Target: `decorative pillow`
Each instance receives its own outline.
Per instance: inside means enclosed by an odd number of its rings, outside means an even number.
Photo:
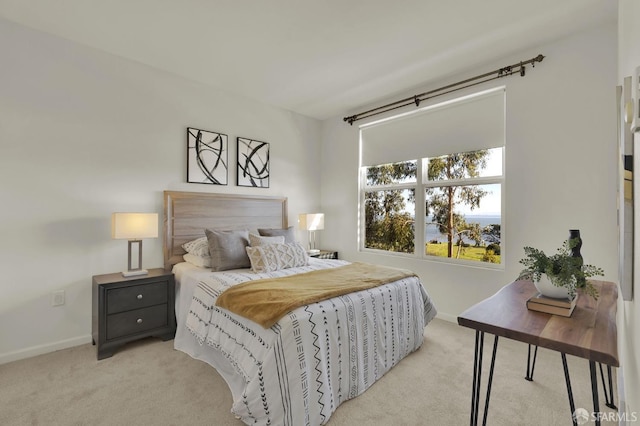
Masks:
[[[305,250],[298,242],[293,243],[272,244],[254,247],[245,247],[251,263],[251,267],[254,272],[270,272],[294,267],[305,266],[309,264],[309,258]]]
[[[285,236],[285,243],[292,243],[296,242],[295,231],[293,225],[285,229],[258,229],[258,231],[261,236]]]
[[[210,268],[211,266],[211,257],[208,256],[206,257],[197,256],[190,253],[187,253],[183,255],[183,257],[184,261],[199,267],[206,268]]]
[[[206,236],[204,236],[197,239],[188,242],[182,245],[182,247],[186,252],[194,255],[200,257],[208,257],[210,256],[208,240]]]
[[[209,245],[209,251],[211,255],[211,266],[213,271],[219,271],[242,268],[249,268],[251,264],[245,249],[249,245],[248,234],[248,230],[232,230],[228,231],[212,230],[206,229],[205,232]]]
[[[249,232],[249,238],[250,246],[254,247],[277,243],[285,243],[285,236],[260,236]]]

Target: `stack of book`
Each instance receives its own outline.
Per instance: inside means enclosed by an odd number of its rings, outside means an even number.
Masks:
[[[577,295],[572,299],[561,299],[546,297],[539,293],[527,300],[527,308],[530,310],[542,312],[567,317],[571,316],[576,304],[578,296]]]

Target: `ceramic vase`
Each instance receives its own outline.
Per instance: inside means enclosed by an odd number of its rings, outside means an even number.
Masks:
[[[572,248],[572,256],[582,258],[582,256],[580,250],[582,246],[582,241],[579,230],[569,230],[569,238],[570,240],[577,239],[580,241],[579,242],[576,246]]]
[[[580,230],[569,230],[569,240],[575,239],[579,239],[579,243],[574,247],[572,249],[572,256],[580,259],[580,264],[582,267],[583,259],[580,251],[582,246],[582,240],[580,234]],[[577,278],[579,287],[585,283],[585,278],[579,275]]]
[[[546,274],[542,274],[539,281],[534,282],[536,289],[543,295],[548,297],[561,299],[565,299],[569,297],[569,293],[567,288],[554,285],[551,280]]]

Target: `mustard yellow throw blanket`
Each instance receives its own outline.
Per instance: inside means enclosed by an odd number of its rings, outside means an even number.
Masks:
[[[269,328],[288,312],[298,307],[350,293],[376,287],[388,283],[407,277],[416,276],[412,271],[357,262],[340,267],[318,270],[279,278],[255,280],[240,284],[226,290],[217,298],[216,305],[253,321],[261,325],[265,328]]]

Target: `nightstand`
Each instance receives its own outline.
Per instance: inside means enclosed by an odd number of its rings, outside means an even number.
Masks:
[[[338,253],[339,252],[335,251],[320,250],[320,252],[318,253],[310,253],[309,256],[312,257],[322,259],[338,259]]]
[[[97,346],[97,356],[98,360],[111,357],[117,348],[129,342],[151,336],[159,337],[163,340],[170,340],[175,336],[176,326],[174,305],[175,295],[175,282],[173,273],[166,272],[163,268],[150,269],[148,275],[131,277],[123,277],[121,273],[116,273],[93,276],[92,295],[93,308],[92,317],[92,332],[93,344]]]

